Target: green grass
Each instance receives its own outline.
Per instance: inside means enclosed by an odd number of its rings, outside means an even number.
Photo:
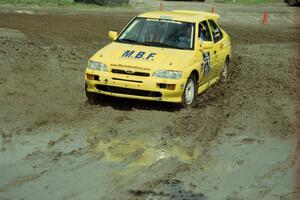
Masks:
[[[0,5],[8,5],[27,6],[32,6],[51,7],[70,7],[89,8],[98,8],[102,6],[100,6],[95,4],[91,4],[75,3],[74,0],[0,0]],[[131,8],[129,4],[125,4],[121,5],[115,6],[117,8]]]
[[[1,4],[5,4],[22,5],[30,5],[47,6],[71,6],[75,4],[73,0],[1,0],[0,3]]]

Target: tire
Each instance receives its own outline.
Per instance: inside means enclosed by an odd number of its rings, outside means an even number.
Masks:
[[[196,103],[197,93],[197,83],[196,78],[194,74],[191,74],[186,83],[186,84],[182,97],[182,102],[181,104],[183,108],[192,107],[194,107]]]
[[[287,3],[291,6],[297,6],[298,5],[299,7],[300,3],[299,0],[285,0],[285,3]]]
[[[88,103],[91,105],[96,105],[97,103],[97,99],[98,95],[96,93],[88,92],[87,89],[87,85],[85,85],[85,92],[87,99]]]
[[[127,4],[129,3],[129,0],[74,0],[74,2],[79,3],[95,4],[101,6],[114,6],[118,5]]]
[[[229,58],[227,58],[224,63],[224,66],[220,76],[220,81],[221,83],[225,83],[228,78],[228,70],[229,62]]]

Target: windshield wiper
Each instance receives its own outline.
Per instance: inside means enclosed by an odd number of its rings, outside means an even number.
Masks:
[[[126,38],[122,39],[117,40],[120,42],[124,42],[132,44],[140,44],[144,45],[149,46],[149,45],[138,41]]]
[[[152,42],[148,41],[143,43],[151,46],[162,47],[170,48],[183,49],[188,49],[186,48],[185,48],[174,46],[159,42]]]

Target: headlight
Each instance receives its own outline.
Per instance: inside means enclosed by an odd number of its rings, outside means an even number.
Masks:
[[[182,78],[182,72],[180,71],[163,70],[162,70],[158,71],[157,71],[151,76],[155,77],[164,78],[174,79],[178,79]]]
[[[104,71],[108,71],[108,69],[106,65],[102,63],[98,62],[90,61],[88,63],[88,68],[93,70]]]

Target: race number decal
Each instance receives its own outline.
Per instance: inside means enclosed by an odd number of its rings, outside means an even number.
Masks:
[[[203,52],[203,61],[204,61],[202,65],[202,68],[203,76],[207,76],[209,74],[211,66],[210,65],[210,54],[209,52],[205,52],[204,54]]]

